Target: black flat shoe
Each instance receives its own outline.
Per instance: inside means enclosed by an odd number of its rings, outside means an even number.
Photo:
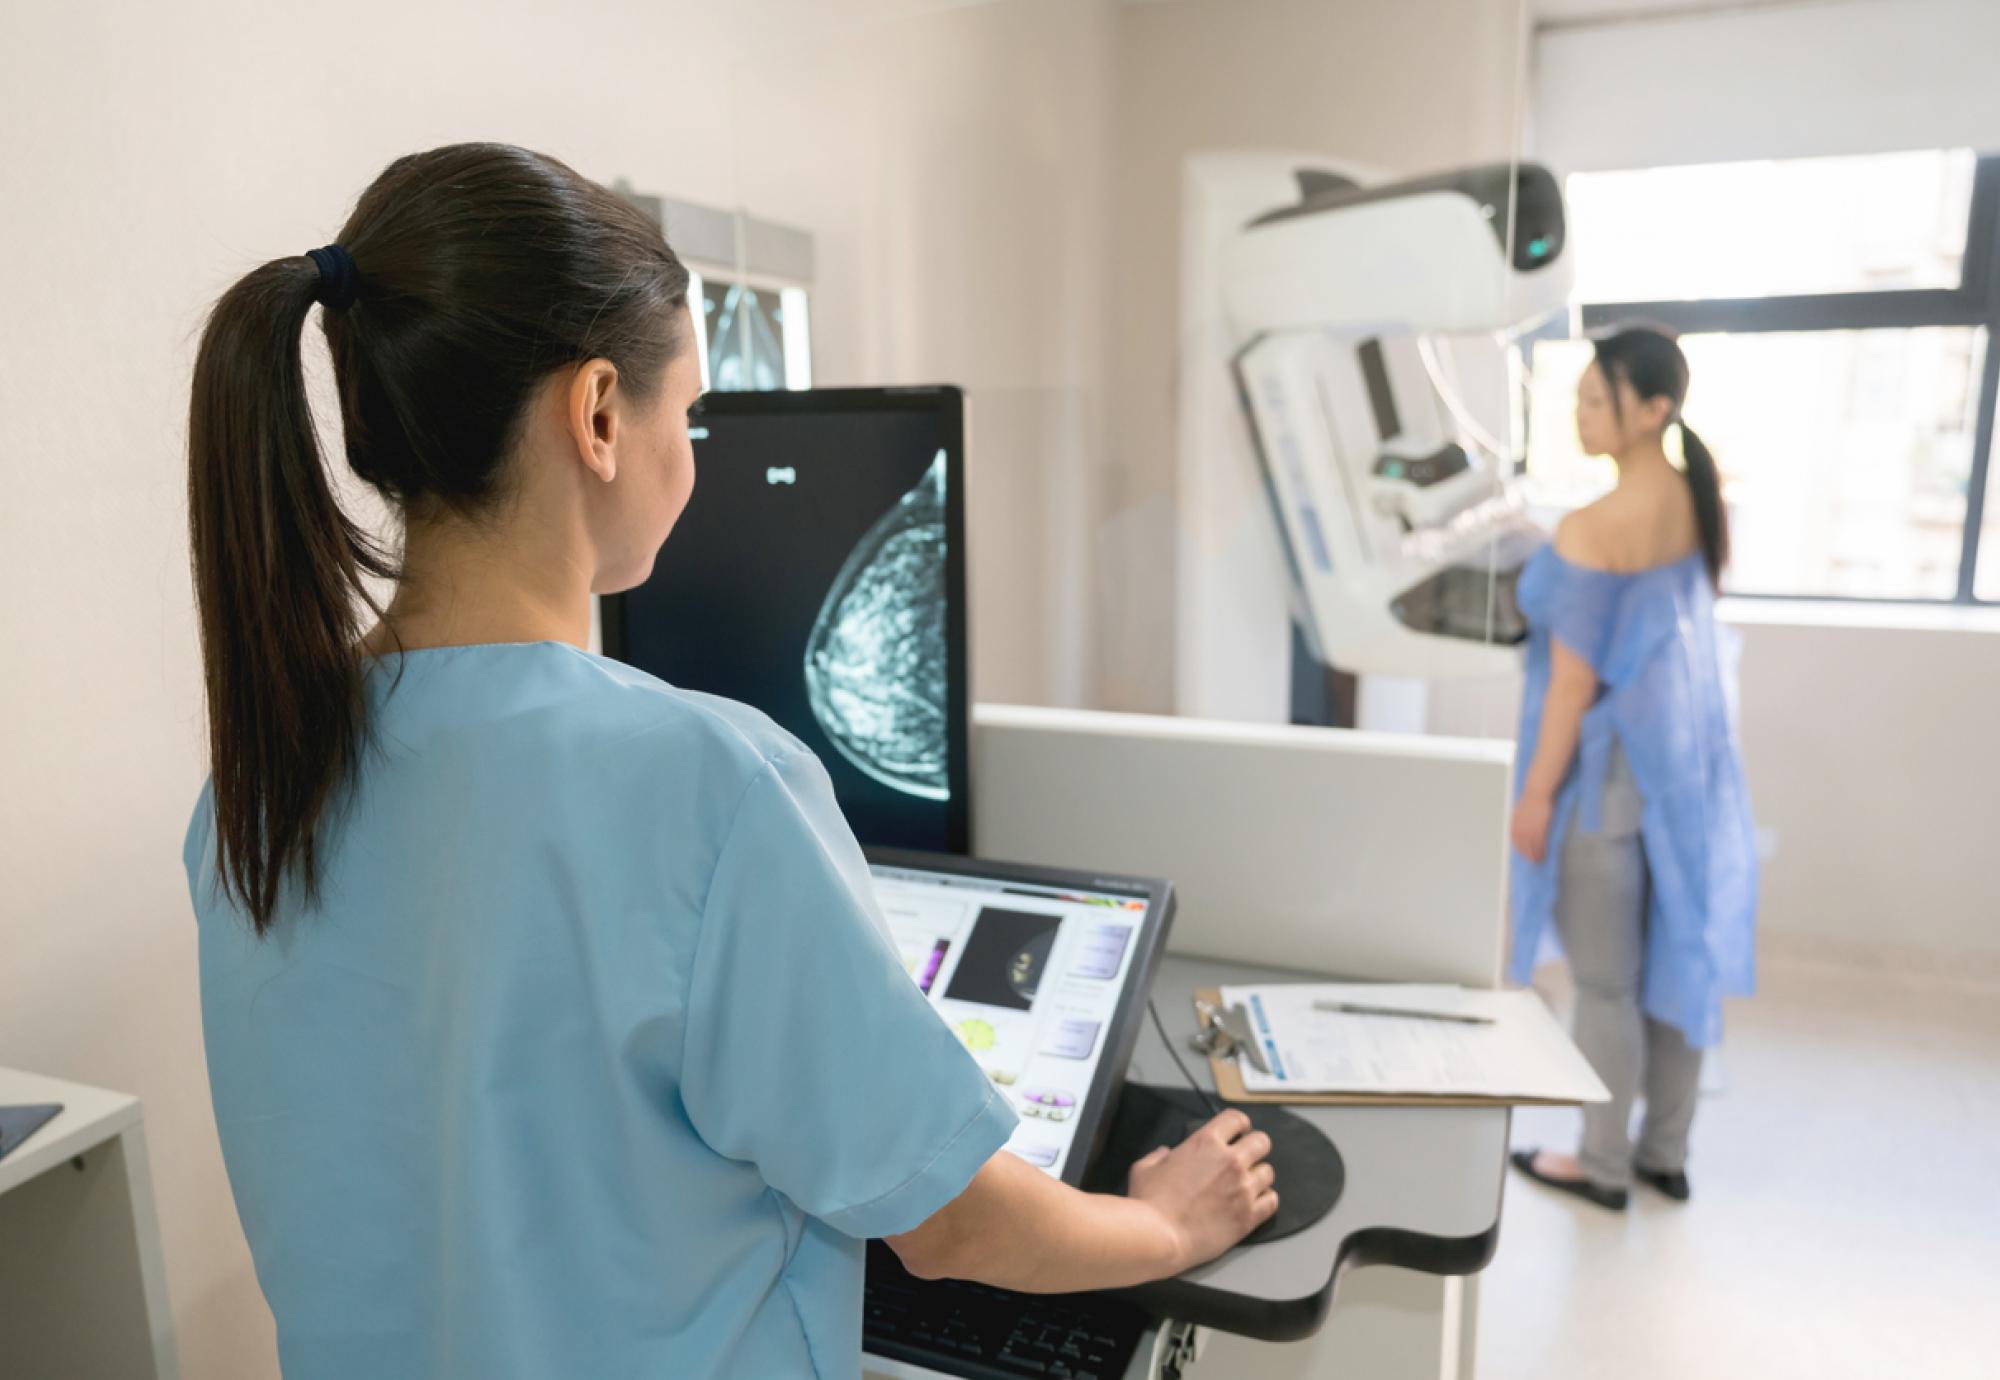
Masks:
[[[1652,1170],[1635,1165],[1634,1170],[1635,1177],[1676,1202],[1688,1202],[1691,1195],[1691,1188],[1687,1176],[1681,1171],[1667,1172]]]
[[[1534,1165],[1539,1149],[1513,1151],[1509,1157],[1514,1167],[1532,1180],[1562,1192],[1571,1194],[1602,1208],[1613,1211],[1625,1211],[1628,1205],[1629,1193],[1623,1189],[1606,1188],[1587,1179],[1558,1178],[1539,1171]]]

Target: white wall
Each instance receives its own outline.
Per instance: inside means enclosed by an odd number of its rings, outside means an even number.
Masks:
[[[819,258],[814,306],[815,376],[820,384],[953,382],[967,387],[970,576],[976,699],[1081,706],[1097,698],[1092,560],[1105,415],[1108,187],[1115,6],[1095,0],[1016,0],[1003,4],[935,9],[892,22],[859,24],[756,56],[754,93],[732,107],[742,196],[763,215],[813,229]]]
[[[184,1374],[235,1379],[276,1374],[270,1329],[227,1192],[209,1109],[198,1021],[193,928],[178,860],[182,831],[204,769],[198,659],[184,544],[182,441],[188,372],[205,304],[256,262],[327,242],[359,190],[395,154],[461,138],[505,139],[554,152],[588,174],[789,221],[818,231],[822,293],[814,314],[824,381],[948,379],[972,386],[981,434],[975,528],[981,696],[1058,702],[1090,695],[1085,622],[1062,613],[1090,520],[1087,496],[1102,315],[1092,298],[1108,132],[1109,4],[1051,1],[914,15],[887,0],[537,4],[352,0],[336,12],[240,0],[158,6],[97,2],[0,11],[0,590],[0,1062],[136,1092],[144,1098]],[[806,84],[790,98],[764,84],[775,77]],[[1072,517],[1046,521],[1045,488]]]
[[[1772,940],[1897,967],[1971,965],[2000,972],[2000,851],[1996,851],[1994,790],[2000,771],[2000,614],[1895,617],[1832,609],[1819,614],[1744,603],[1729,613],[1745,638],[1742,736],[1758,823],[1771,834],[1776,850],[1766,863],[1761,920]]]
[[[1989,0],[1822,0],[1714,13],[1690,13],[1544,31],[1535,42],[1533,144],[1536,156],[1566,171],[1967,146],[2000,150],[2000,101],[1994,84],[1993,55],[2000,50],[2000,7]]]
[[[1109,385],[1114,424],[1105,494],[1102,701],[1109,708],[1167,712],[1173,707],[1175,590],[1149,554],[1173,548],[1176,526],[1174,391],[1178,350],[1182,164],[1192,152],[1238,149],[1314,149],[1364,165],[1415,172],[1505,157],[1515,143],[1516,85],[1526,41],[1521,8],[1506,0],[1193,0],[1189,3],[1129,5],[1119,11],[1112,277],[1114,346]]]

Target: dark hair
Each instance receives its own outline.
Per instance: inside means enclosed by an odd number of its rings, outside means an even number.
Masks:
[[[350,468],[402,510],[480,514],[503,495],[508,458],[533,389],[558,369],[602,357],[618,368],[620,386],[645,401],[685,341],[688,275],[654,223],[626,202],[551,157],[500,144],[460,144],[396,159],[365,190],[337,238],[353,260],[352,305],[323,312]],[[261,935],[270,927],[284,882],[295,870],[308,898],[316,895],[318,826],[345,789],[368,738],[359,638],[364,607],[380,615],[363,578],[396,574],[392,557],[341,511],[319,449],[302,369],[301,331],[322,286],[317,262],[303,254],[268,261],[226,291],[209,316],[194,368],[188,446],[191,547],[205,667],[218,871]]]
[[[1621,380],[1629,384],[1641,401],[1664,397],[1670,404],[1667,424],[1681,426],[1685,477],[1693,497],[1700,543],[1711,582],[1717,584],[1731,554],[1727,515],[1722,501],[1718,468],[1710,451],[1681,416],[1689,384],[1689,368],[1684,354],[1671,334],[1649,326],[1629,326],[1595,340],[1595,361],[1605,378],[1614,414],[1623,419],[1617,385]]]

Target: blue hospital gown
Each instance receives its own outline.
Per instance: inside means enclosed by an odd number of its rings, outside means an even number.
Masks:
[[[286,1380],[699,1380],[703,1377],[859,1376],[864,1238],[908,1231],[957,1195],[1010,1134],[1016,1116],[906,975],[880,922],[866,868],[815,757],[754,710],[689,692],[559,643],[424,649],[369,672],[377,748],[364,762],[350,808],[325,835],[323,891],[316,908],[287,904],[264,940],[216,893],[209,794],[197,806],[184,851],[198,917],[202,1012],[214,1107],[233,1193],[276,1328]]]
[[[1577,758],[1556,797],[1547,858],[1540,865],[1514,855],[1511,899],[1514,932],[1509,976],[1522,983],[1555,941],[1553,922],[1559,848],[1577,810],[1584,830],[1597,830],[1599,796],[1614,741],[1623,749],[1644,806],[1640,829],[1651,882],[1640,1002],[1647,1015],[1678,1028],[1694,1047],[1713,1046],[1721,1037],[1721,998],[1752,991],[1754,927],[1758,874],[1754,828],[1732,709],[1733,659],[1715,618],[1713,590],[1701,554],[1635,574],[1616,574],[1574,565],[1546,546],[1532,556],[1520,578],[1517,597],[1530,629],[1517,763],[1516,793],[1534,754],[1551,673],[1551,637],[1587,661],[1600,682],[1599,698],[1584,717]]]

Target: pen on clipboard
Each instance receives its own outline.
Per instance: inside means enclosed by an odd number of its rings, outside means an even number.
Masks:
[[[1431,1020],[1476,1025],[1490,1025],[1495,1023],[1494,1017],[1465,1013],[1452,1013],[1415,1009],[1377,1006],[1344,1001],[1316,1000],[1313,1004],[1315,1010],[1336,1013]]]

